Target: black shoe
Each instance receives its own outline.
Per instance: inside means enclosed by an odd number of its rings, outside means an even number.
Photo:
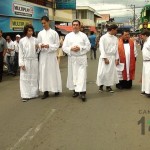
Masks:
[[[106,91],[111,93],[115,93],[114,92],[111,87],[106,87]]]
[[[29,98],[22,98],[22,102],[26,102],[31,99]]]
[[[101,92],[105,91],[103,89],[103,85],[102,85],[99,87],[99,91]]]
[[[73,95],[72,96],[73,98],[74,96],[74,98],[79,96],[79,93],[74,91]]]
[[[84,103],[86,101],[86,97],[85,93],[81,93],[80,96],[80,97]]]
[[[60,95],[60,93],[59,92],[55,92],[55,94],[54,94],[56,97]]]
[[[124,88],[119,84],[120,83],[116,84],[116,88],[122,90]]]
[[[143,91],[142,93],[141,91],[141,95],[145,95],[147,94]]]
[[[45,98],[49,97],[49,94],[47,90],[45,93],[44,91],[44,95],[40,98],[43,99],[47,99]]]

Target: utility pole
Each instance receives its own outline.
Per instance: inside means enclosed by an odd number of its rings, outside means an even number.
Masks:
[[[133,14],[133,20],[134,32],[135,30],[135,19],[136,21],[135,16],[135,5],[132,5],[131,3],[131,8],[132,8],[134,13]]]

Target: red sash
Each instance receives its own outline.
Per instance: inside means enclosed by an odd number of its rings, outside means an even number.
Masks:
[[[123,76],[123,80],[127,80],[127,76],[126,65],[126,60],[124,46],[123,40],[120,38],[118,42],[118,49],[120,61],[120,63],[124,63],[125,67],[124,65],[124,70],[122,72]],[[134,43],[130,38],[129,42],[130,48],[130,64],[129,68],[130,80],[134,80],[135,76],[135,62],[134,47]]]

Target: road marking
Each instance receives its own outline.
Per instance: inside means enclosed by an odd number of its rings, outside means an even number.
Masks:
[[[13,147],[6,149],[9,150],[17,150],[20,146],[20,145],[24,143],[32,140],[41,129],[43,126],[49,119],[54,113],[56,110],[57,109],[52,109],[51,111],[47,113],[46,117],[34,128],[30,128],[19,140],[15,143]]]

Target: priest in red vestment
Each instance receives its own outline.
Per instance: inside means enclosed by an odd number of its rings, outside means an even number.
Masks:
[[[135,40],[134,42],[131,38],[130,40],[130,35],[129,31],[123,31],[122,34],[121,38],[118,41],[118,49],[120,64],[123,65],[123,69],[122,70],[118,70],[119,84],[116,84],[116,87],[120,89],[130,89],[132,86],[132,80],[134,80],[135,76],[135,66],[137,54],[136,45]]]

